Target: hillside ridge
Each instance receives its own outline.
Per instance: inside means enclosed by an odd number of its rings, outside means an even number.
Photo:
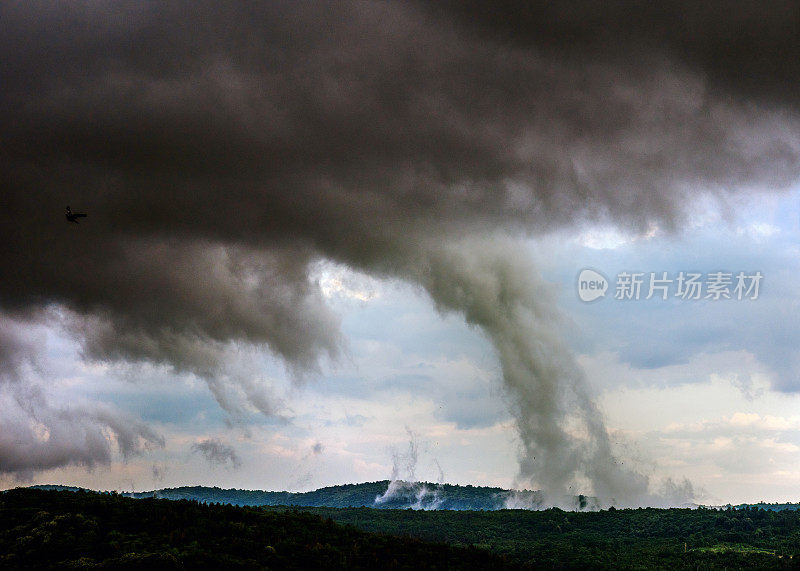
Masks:
[[[137,492],[120,492],[121,495],[137,498],[189,499],[207,503],[218,503],[242,506],[269,506],[290,505],[302,507],[367,507],[385,509],[497,510],[507,508],[540,509],[544,502],[540,492],[525,490],[509,490],[497,487],[382,480],[381,481],[329,486],[306,492],[252,490],[203,486],[184,486]],[[82,488],[56,485],[38,485],[31,488],[48,490],[77,491]],[[590,499],[578,495],[575,499],[576,509],[589,507]]]

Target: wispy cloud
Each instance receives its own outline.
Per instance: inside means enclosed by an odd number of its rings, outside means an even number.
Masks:
[[[192,451],[200,454],[213,466],[225,466],[229,464],[234,469],[240,469],[242,462],[234,448],[218,439],[213,439],[205,439],[195,443],[192,446]]]

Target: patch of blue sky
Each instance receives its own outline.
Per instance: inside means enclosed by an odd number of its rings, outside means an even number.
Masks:
[[[543,271],[546,278],[558,284],[559,304],[571,325],[569,339],[574,349],[582,353],[616,352],[621,360],[637,368],[657,368],[684,363],[703,353],[743,350],[751,351],[774,371],[773,388],[785,391],[800,390],[796,372],[799,361],[795,347],[800,346],[800,300],[797,283],[800,278],[800,206],[800,192],[796,189],[744,211],[734,220],[719,219],[683,232],[636,239],[611,241],[611,247],[597,248],[575,239],[559,242],[550,238],[532,246],[534,257],[542,257],[548,249]],[[667,279],[676,280],[680,272],[698,272],[707,280],[709,274],[720,271],[732,273],[731,299],[708,299],[690,300],[677,297],[677,282],[668,285],[668,300],[663,300],[660,289],[648,300],[651,271],[660,280],[667,271]],[[580,270],[587,267],[600,271],[610,280],[606,297],[591,303],[582,302],[577,296],[576,279]],[[615,300],[617,279],[622,272],[642,272],[643,283],[639,299]],[[758,299],[734,299],[733,286],[740,270],[748,276],[761,272]]]

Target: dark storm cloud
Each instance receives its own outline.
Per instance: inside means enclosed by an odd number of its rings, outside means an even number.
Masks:
[[[321,255],[377,271],[403,275],[432,239],[504,225],[535,232],[562,223],[607,217],[642,228],[650,219],[670,223],[690,195],[701,190],[732,191],[743,185],[773,187],[786,185],[797,173],[796,133],[779,107],[756,108],[736,92],[722,93],[700,62],[710,41],[732,26],[721,12],[717,26],[677,33],[681,38],[644,34],[617,10],[549,8],[544,19],[506,2],[488,20],[484,35],[441,14],[430,18],[411,3],[235,3],[224,6],[201,2],[164,8],[158,3],[20,4],[4,6],[2,151],[5,200],[1,230],[5,261],[0,296],[5,308],[55,302],[107,321],[107,329],[87,336],[89,355],[162,361],[200,373],[216,370],[213,343],[239,339],[267,345],[300,370],[313,368],[320,357],[339,352],[338,325],[308,278],[308,263]],[[60,224],[56,213],[67,203],[91,213],[82,227]],[[517,44],[504,41],[503,22],[531,23],[528,35],[508,24]],[[645,36],[652,45],[646,54],[621,49]],[[666,8],[652,12],[670,23],[681,15]],[[670,59],[678,44],[696,56]],[[558,24],[536,42],[542,22]]]
[[[800,78],[800,47],[796,40],[800,31],[800,4],[794,0],[778,0],[766,7],[743,0],[714,0],[700,3],[687,0],[667,0],[659,2],[580,0],[569,2],[546,2],[534,3],[515,0],[487,3],[474,0],[447,1],[434,3],[420,2],[420,6],[445,19],[456,17],[460,24],[481,37],[533,47],[553,53],[565,54],[585,60],[587,56],[635,64],[636,59],[662,56],[696,70],[706,76],[715,90],[793,105],[797,103],[796,85]]]
[[[569,449],[549,474],[530,467],[526,476],[562,483],[587,460],[557,419],[566,405],[557,376],[567,369],[569,401],[589,427],[606,430],[586,399],[570,359],[550,336],[551,353],[512,330],[544,332],[553,316],[524,280],[536,272],[515,266],[515,257],[491,232],[542,232],[560,226],[600,220],[638,231],[653,223],[675,228],[694,197],[786,188],[798,175],[797,100],[790,83],[797,75],[795,4],[776,4],[751,15],[745,5],[662,3],[658,6],[551,3],[545,9],[506,1],[489,13],[476,3],[424,5],[413,2],[202,2],[33,3],[6,4],[1,8],[0,181],[4,190],[0,221],[0,306],[10,312],[56,304],[69,309],[88,358],[162,363],[206,379],[222,405],[230,407],[219,379],[244,386],[245,398],[265,412],[270,407],[246,376],[228,374],[226,353],[239,344],[269,347],[299,377],[342,350],[338,324],[309,273],[318,259],[327,258],[376,275],[398,277],[423,285],[442,310],[460,312],[491,337],[501,356],[507,389],[524,400],[517,415],[527,451]],[[66,224],[62,212],[66,203],[90,216],[78,225]],[[544,403],[536,415],[524,419],[531,400]],[[542,366],[521,353],[531,350],[546,357]],[[605,454],[603,438],[590,445]]]

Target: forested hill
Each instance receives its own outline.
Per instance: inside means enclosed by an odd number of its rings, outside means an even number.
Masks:
[[[123,494],[137,498],[189,499],[207,503],[221,503],[242,506],[267,506],[290,505],[306,507],[364,507],[398,509],[493,510],[509,507],[534,508],[541,507],[541,497],[538,492],[505,490],[501,488],[451,485],[443,484],[379,481],[369,483],[351,484],[327,487],[304,493],[258,491],[199,486],[168,488],[152,491]],[[585,497],[575,497],[575,509],[590,507],[590,502]],[[73,488],[61,486],[35,486],[40,489],[77,490]]]
[[[568,512],[555,508],[540,511],[518,510],[474,511],[438,510],[434,511],[315,507],[240,507],[185,500],[133,499],[116,493],[64,492],[28,489],[15,489],[0,493],[0,569],[94,569],[98,570],[143,569],[332,569],[375,568],[500,569],[519,566],[535,569],[780,569],[800,567],[800,512],[794,510],[734,509],[611,509],[593,512]]]
[[[207,502],[219,502],[246,506],[269,505],[293,505],[307,507],[366,507],[399,509],[411,507],[419,509],[487,510],[502,509],[510,492],[499,488],[429,484],[421,483],[398,485],[388,494],[389,480],[369,483],[338,485],[302,493],[254,491],[203,487],[187,487],[158,490],[155,494],[159,497],[174,499],[184,498]]]
[[[430,543],[408,537],[394,537],[361,531],[310,513],[204,504],[193,501],[174,501],[151,499],[136,500],[116,494],[103,494],[78,491],[73,493],[30,489],[16,489],[0,493],[0,570],[54,569],[89,569],[102,570],[145,569],[149,571],[192,569],[392,569],[506,569],[520,566],[482,549]]]
[[[123,492],[122,495],[137,498],[160,498],[174,500],[186,499],[207,503],[219,503],[240,506],[282,506],[347,508],[352,507],[366,507],[384,509],[498,510],[507,508],[544,509],[541,493],[533,491],[515,491],[494,487],[425,483],[392,482],[385,480],[376,482],[331,486],[303,493],[234,489],[223,489],[218,487],[188,486],[141,492]],[[717,509],[743,509],[754,508],[775,511],[800,509],[800,503],[760,503],[754,504],[711,506]],[[599,508],[596,499],[588,496],[576,496],[570,500],[575,511],[594,511]],[[34,489],[65,491],[78,491],[82,488],[59,485],[37,485]]]

